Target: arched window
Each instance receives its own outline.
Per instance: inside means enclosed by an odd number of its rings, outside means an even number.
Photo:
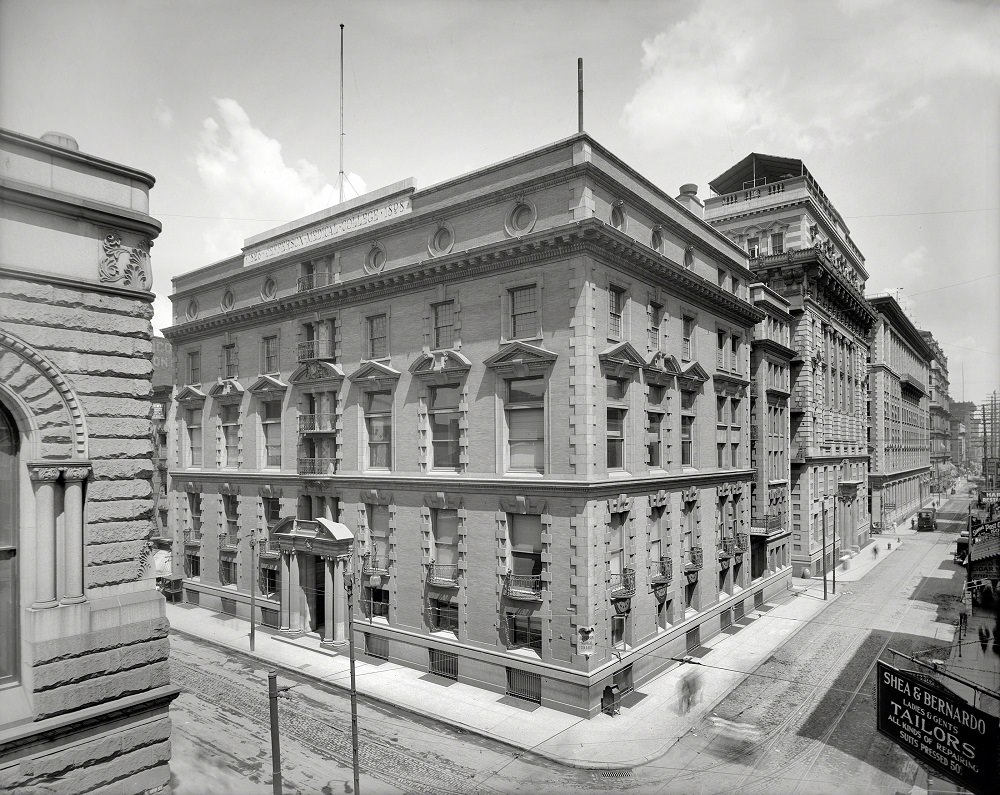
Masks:
[[[17,427],[11,414],[0,404],[0,621],[5,641],[0,644],[0,684],[18,678],[19,633],[18,628],[19,604],[17,574],[18,522],[18,464],[19,442]]]

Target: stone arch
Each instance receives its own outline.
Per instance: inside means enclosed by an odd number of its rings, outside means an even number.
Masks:
[[[0,329],[0,381],[19,403],[32,426],[38,433],[37,456],[44,459],[69,460],[88,459],[88,438],[85,419],[81,404],[66,379],[55,365],[34,348],[4,329]]]

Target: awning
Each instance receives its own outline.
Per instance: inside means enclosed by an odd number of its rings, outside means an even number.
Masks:
[[[345,541],[352,542],[354,539],[354,534],[346,525],[321,517],[317,517],[315,521],[328,531],[335,541]]]
[[[172,559],[171,552],[166,550],[158,550],[154,552],[153,561],[153,569],[157,578],[170,578],[172,575]]]

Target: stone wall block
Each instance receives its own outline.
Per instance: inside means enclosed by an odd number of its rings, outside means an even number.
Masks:
[[[7,300],[4,308],[5,322],[9,323],[13,331],[17,335],[17,326],[24,325],[29,336],[36,331],[36,327],[61,328],[70,328],[81,331],[128,336],[144,336],[149,334],[149,323],[145,318],[104,312],[96,312],[78,302],[73,308],[67,311],[67,307],[32,301]]]
[[[89,544],[94,545],[109,544],[127,541],[144,540],[149,537],[151,522],[147,521],[103,521],[97,524],[89,525],[87,532]],[[87,503],[89,513],[91,503]]]
[[[105,521],[122,521],[147,519],[152,516],[153,506],[151,500],[123,500],[103,502],[88,502],[87,509],[88,524],[96,525]]]
[[[52,689],[35,694],[36,719],[41,719],[78,709],[89,705],[111,701],[126,695],[168,685],[169,681],[169,664],[165,660],[139,668],[91,679],[78,683]]]
[[[166,660],[169,652],[169,639],[164,638],[147,642],[134,644],[73,658],[60,660],[44,665],[36,666],[33,673],[35,691],[43,691],[55,687],[75,683],[95,677],[135,668]]]
[[[124,418],[89,417],[87,425],[90,439],[107,438],[117,438],[121,437],[132,438],[149,437],[152,432],[151,420],[144,418],[136,418],[132,419]]]
[[[164,740],[157,743],[112,755],[85,766],[70,767],[63,770],[57,791],[61,793],[89,793],[104,792],[122,795],[143,791],[122,788],[120,780],[138,770],[143,771],[165,766],[169,760],[170,750],[169,740]],[[23,785],[27,792],[52,792],[51,785],[46,779],[61,775],[57,773],[48,773],[31,780],[25,781]]]
[[[140,458],[138,459],[122,459],[95,461],[93,464],[94,482],[102,480],[137,479],[149,480],[153,473],[153,466],[150,458]]]
[[[137,499],[148,499],[152,497],[152,487],[149,480],[101,480],[89,482],[87,490],[88,507],[102,501]]]
[[[163,616],[157,618],[95,631],[71,637],[38,643],[34,648],[34,657],[38,665],[60,659],[69,658],[136,643],[145,642],[167,637],[169,622]]]
[[[99,311],[117,316],[151,319],[153,310],[151,302],[142,301],[107,294],[76,289],[66,289],[57,285],[7,278],[0,278],[0,292],[8,299],[43,303],[64,308],[85,307],[92,311]]]
[[[117,397],[149,397],[151,393],[151,381],[146,378],[117,378],[109,376],[102,376],[78,374],[71,377],[73,387],[78,395],[87,395]]]
[[[152,358],[152,344],[150,339],[122,336],[111,333],[100,333],[83,331],[75,329],[54,328],[48,330],[38,329],[34,330],[39,345],[47,350],[69,352],[94,353],[126,357],[146,356]]]
[[[51,361],[62,371],[69,375],[76,373],[95,375],[118,376],[151,377],[153,369],[151,356],[112,356],[95,353],[59,350],[45,352]]]
[[[104,564],[115,564],[126,560],[134,564],[132,569],[137,569],[138,562],[146,546],[146,541],[140,541],[120,542],[96,545],[88,544],[86,548],[87,561],[89,566],[100,566]]]
[[[152,441],[149,437],[136,439],[91,439],[89,445],[90,459],[95,460],[120,459],[134,459],[147,457],[152,455]]]
[[[102,564],[96,563],[89,564],[86,569],[87,584],[91,586],[96,587],[124,582],[130,582],[139,578],[141,574],[138,559],[127,562]],[[90,552],[88,547],[88,557]]]
[[[152,413],[150,400],[133,399],[117,397],[95,396],[90,396],[82,399],[88,416],[121,417],[137,419],[149,419]]]

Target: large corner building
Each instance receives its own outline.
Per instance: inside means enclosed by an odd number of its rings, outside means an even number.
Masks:
[[[761,374],[757,394],[788,400],[788,371],[768,382],[766,362],[751,359],[750,342],[758,322],[770,330],[769,362],[789,365],[791,317],[782,280],[753,294],[744,245],[704,223],[700,202],[688,192],[672,199],[585,134],[581,134],[425,190],[401,182],[254,237],[233,257],[174,279],[174,325],[166,331],[177,364],[169,419],[172,546],[184,570],[185,600],[246,616],[254,590],[258,619],[289,633],[312,632],[337,645],[353,630],[363,652],[588,717],[610,696],[627,693],[788,584],[791,557],[786,518],[754,523],[787,511],[785,463],[775,462],[773,483],[758,483],[751,467],[751,427],[768,428],[763,402],[751,420],[751,378]],[[815,330],[815,346],[838,364],[827,376],[853,385],[864,364],[852,345],[869,312],[854,283],[819,250],[811,254],[825,290],[846,306],[843,317]],[[845,385],[830,421],[809,460],[841,472],[841,487],[862,481],[864,406]],[[793,495],[793,529],[808,534],[821,503]],[[860,506],[841,521],[853,541],[864,529],[867,515]],[[343,584],[353,577],[361,609],[347,616]]]

